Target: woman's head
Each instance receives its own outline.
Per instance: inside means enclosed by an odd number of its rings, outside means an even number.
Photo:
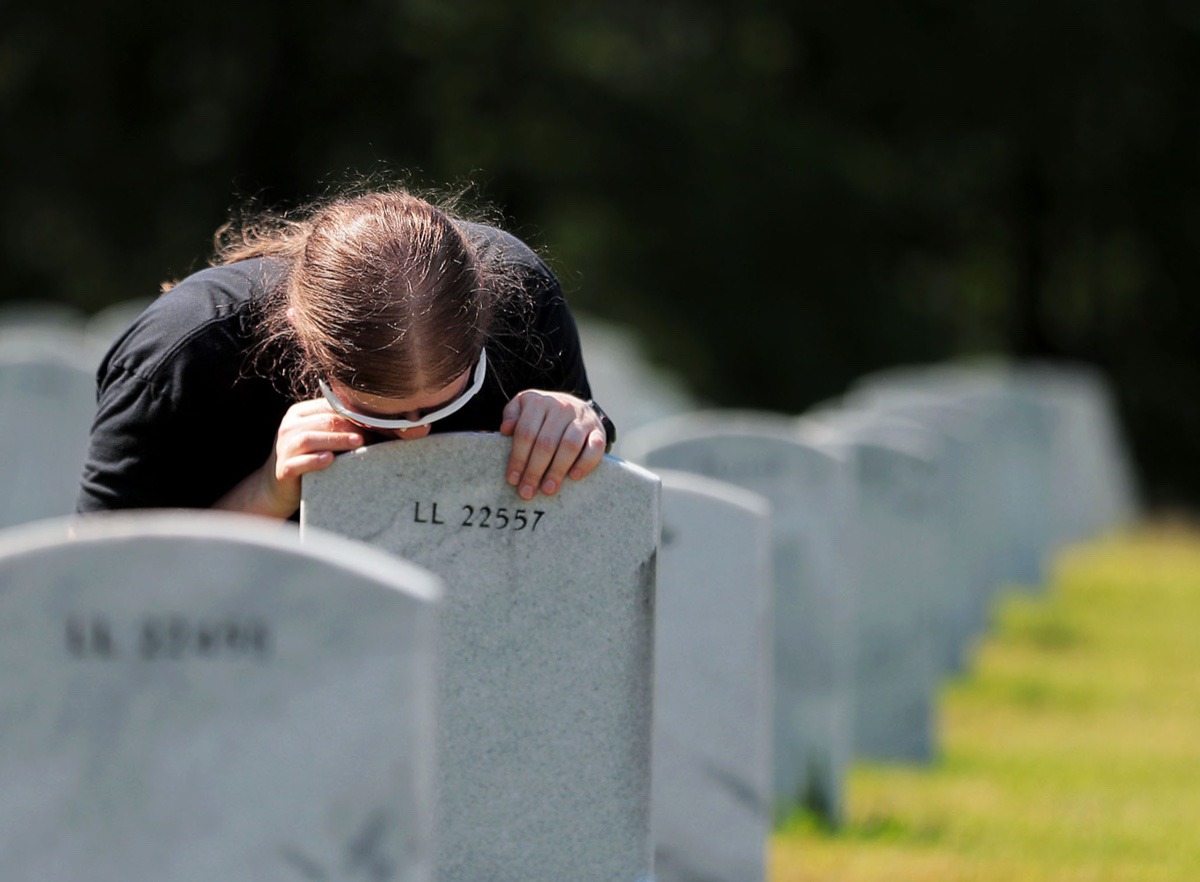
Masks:
[[[399,189],[334,198],[296,219],[286,218],[237,230],[241,234],[218,249],[218,263],[265,256],[284,259],[283,279],[267,306],[264,325],[270,342],[285,342],[299,360],[297,385],[310,394],[321,381],[374,396],[400,399],[452,385],[475,365],[492,322],[499,286],[453,218],[430,202]]]
[[[302,250],[297,254],[286,285],[288,317],[307,362],[322,377],[374,395],[402,398],[420,390],[448,385],[476,362],[490,323],[491,307],[478,259],[449,216],[429,203],[403,192],[386,192],[333,201],[314,215]]]

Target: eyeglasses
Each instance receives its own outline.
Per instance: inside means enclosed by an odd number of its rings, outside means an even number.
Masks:
[[[417,428],[431,424],[456,412],[468,403],[482,388],[486,375],[486,352],[481,348],[478,362],[475,367],[471,386],[461,394],[448,403],[414,420],[382,418],[356,412],[345,404],[333,391],[325,380],[318,383],[321,393],[336,413],[359,426],[366,428],[387,430]]]

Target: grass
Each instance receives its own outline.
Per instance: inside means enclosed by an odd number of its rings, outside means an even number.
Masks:
[[[942,758],[931,767],[857,766],[850,775],[847,824],[837,832],[824,829],[809,817],[796,817],[775,834],[771,850],[771,882],[1042,882],[1149,882],[1200,879],[1200,535],[1176,528],[1158,528],[1074,549],[1059,559],[1049,591],[1041,596],[1008,596],[997,606],[995,626],[976,652],[970,674],[944,688],[941,704]]]

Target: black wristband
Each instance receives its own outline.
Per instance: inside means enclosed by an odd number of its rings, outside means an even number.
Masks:
[[[605,452],[609,454],[617,438],[617,431],[615,425],[606,413],[594,399],[589,399],[587,403],[599,417],[606,434],[606,445]]]

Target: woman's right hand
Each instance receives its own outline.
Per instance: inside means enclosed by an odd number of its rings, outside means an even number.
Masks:
[[[288,518],[299,509],[301,497],[301,478],[304,474],[325,469],[332,464],[336,453],[356,449],[365,443],[363,430],[334,412],[324,398],[298,402],[287,410],[278,429],[273,450],[267,461],[217,502],[215,508],[249,513],[282,519]]]

